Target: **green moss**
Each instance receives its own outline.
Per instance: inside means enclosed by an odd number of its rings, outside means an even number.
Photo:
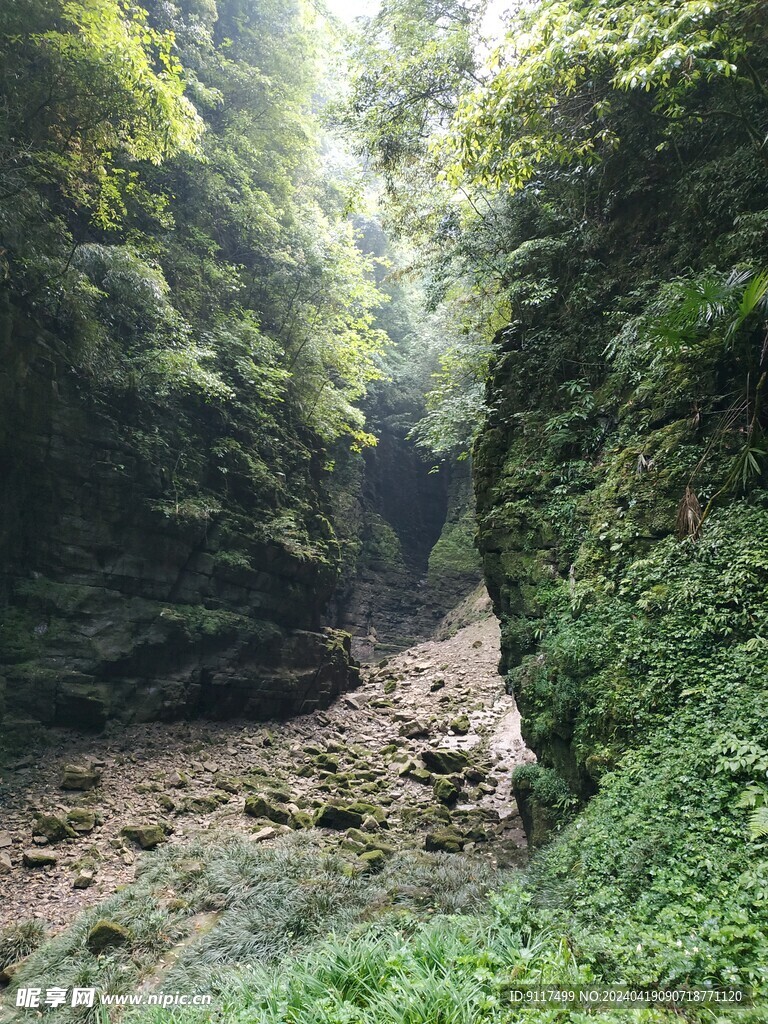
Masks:
[[[361,557],[363,564],[372,564],[381,563],[390,568],[399,568],[406,569],[400,541],[394,529],[379,515],[373,513],[368,517],[367,526],[363,538]]]
[[[429,558],[429,578],[437,577],[447,574],[457,574],[475,577],[479,573],[480,561],[474,542],[475,528],[474,514],[467,513],[455,522],[446,523],[437,542],[432,549]]]

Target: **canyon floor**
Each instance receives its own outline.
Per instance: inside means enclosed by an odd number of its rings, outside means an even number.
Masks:
[[[319,826],[328,846],[341,847],[353,857],[405,847],[479,853],[503,868],[525,860],[525,839],[509,781],[514,766],[534,759],[521,739],[519,715],[498,674],[499,631],[497,621],[490,616],[458,630],[446,639],[425,642],[365,671],[363,685],[328,709],[285,722],[191,722],[121,727],[91,738],[60,730],[5,765],[0,782],[0,888],[3,892],[0,926],[30,918],[42,919],[52,932],[64,928],[79,911],[98,902],[133,879],[137,861],[157,839],[177,845],[204,836],[239,834],[265,844],[291,829]],[[73,781],[72,767],[79,769],[83,784],[98,780],[91,789],[62,789]]]

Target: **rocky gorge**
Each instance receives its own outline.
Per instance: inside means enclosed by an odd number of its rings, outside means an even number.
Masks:
[[[552,0],[499,7],[476,0],[17,0],[0,6],[0,954],[1,1020],[85,1024],[614,1024],[765,1024],[768,1002],[768,404],[768,36],[760,0]],[[171,1008],[143,999],[167,988],[181,997]],[[576,1005],[583,990],[603,992],[596,1004]]]
[[[357,869],[371,869],[398,850],[465,851],[505,867],[519,865],[525,860],[525,836],[511,790],[512,769],[532,759],[521,739],[519,717],[496,672],[499,631],[486,604],[477,621],[461,626],[445,639],[426,642],[365,671],[361,685],[326,711],[314,711],[281,723],[203,722],[157,725],[114,725],[105,736],[89,739],[61,730],[8,763],[2,773],[3,822],[0,831],[0,867],[3,892],[2,925],[32,916],[57,931],[68,925],[77,914],[132,881],[142,850],[238,835],[255,844],[270,844],[291,831],[318,828],[327,847],[342,852]]]

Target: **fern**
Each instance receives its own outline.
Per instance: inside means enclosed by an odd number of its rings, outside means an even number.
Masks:
[[[754,810],[750,816],[749,825],[750,837],[754,840],[760,840],[768,837],[768,805],[764,805]]]

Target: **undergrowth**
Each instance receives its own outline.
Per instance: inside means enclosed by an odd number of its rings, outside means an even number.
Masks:
[[[296,954],[334,929],[343,932],[361,921],[379,920],[389,914],[430,916],[475,911],[489,891],[500,886],[505,876],[481,860],[415,852],[394,856],[379,874],[360,874],[344,857],[324,852],[311,833],[292,835],[268,849],[240,839],[222,843],[200,842],[184,847],[168,847],[144,859],[134,883],[84,914],[66,932],[48,941],[28,957],[15,975],[5,999],[12,1006],[18,988],[95,987],[101,992],[121,994],[135,991],[140,980],[154,975],[159,960],[172,951],[171,964],[162,975],[161,991],[208,991],[212,970],[236,964],[268,964]],[[129,941],[96,955],[87,947],[90,927],[104,919],[128,929]],[[62,1007],[45,1014],[57,1021],[101,1021],[97,1007]],[[0,944],[15,945],[11,962],[32,949],[19,946],[21,932],[14,928],[0,938]],[[21,1010],[14,1019],[23,1020],[29,1011]]]

